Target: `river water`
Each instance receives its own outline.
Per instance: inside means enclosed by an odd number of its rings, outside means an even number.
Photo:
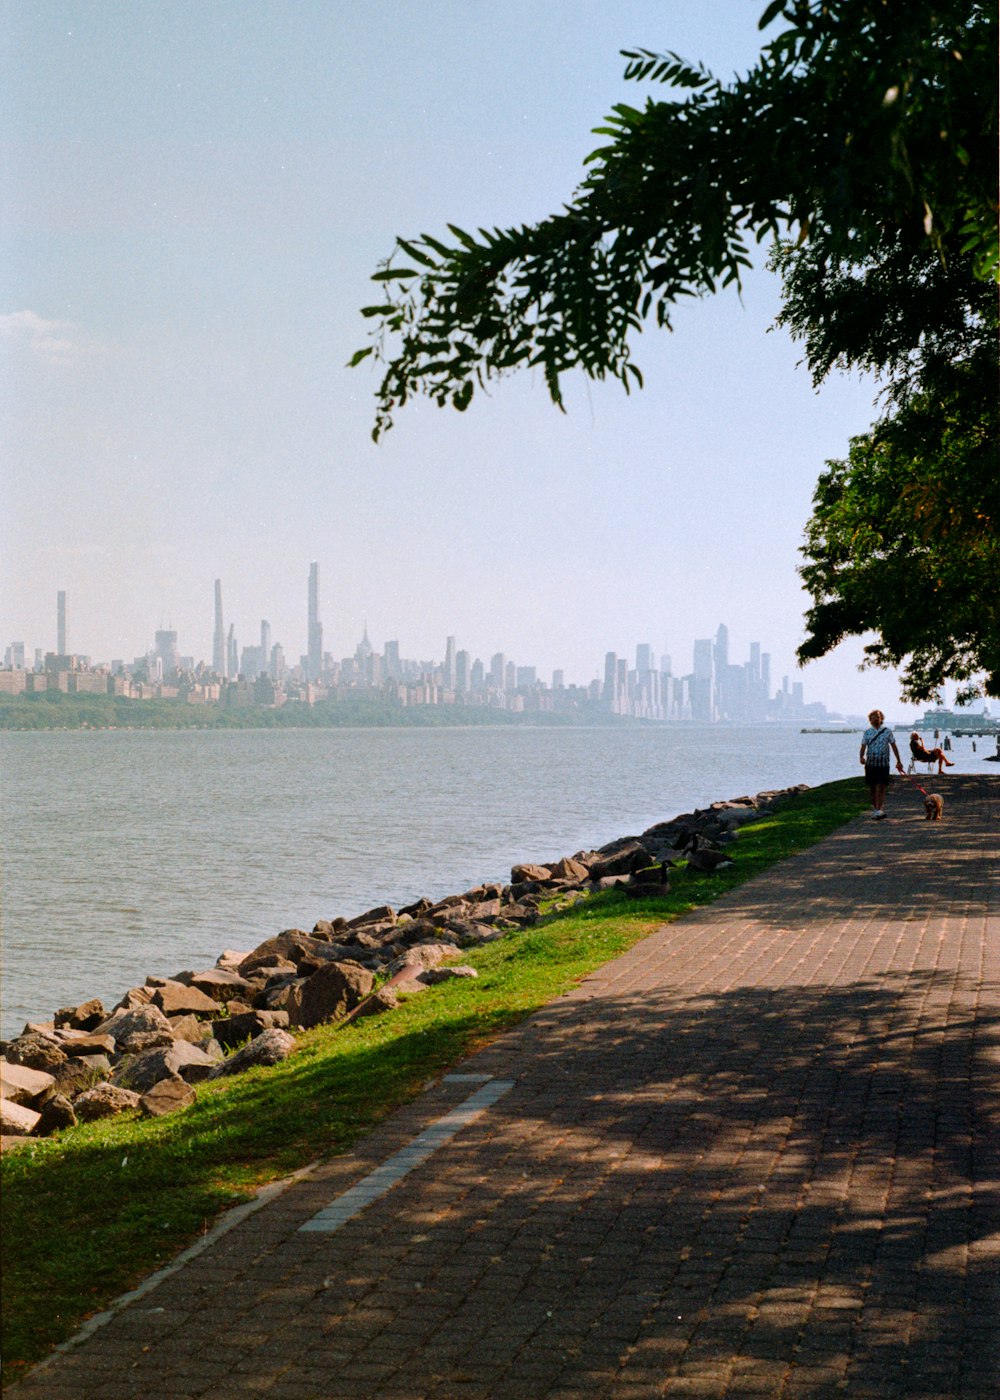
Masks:
[[[512,862],[553,858],[598,845],[719,798],[857,774],[858,734],[803,734],[791,727],[693,726],[626,728],[547,728],[348,730],[6,732],[2,735],[4,896],[2,1035],[16,1034],[27,1019],[47,1019],[55,1008],[99,995],[107,1006],[149,974],[210,966],[224,948],[247,949],[286,927],[311,928],[316,920],[460,891],[484,880],[508,878]],[[955,743],[961,771],[980,764],[966,740]]]

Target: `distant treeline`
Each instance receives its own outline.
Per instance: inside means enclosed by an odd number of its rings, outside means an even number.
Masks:
[[[319,702],[312,706],[293,704],[274,709],[255,707],[231,708],[192,704],[179,700],[138,700],[116,697],[46,691],[33,695],[0,695],[0,728],[21,730],[109,728],[152,729],[229,729],[363,727],[460,727],[528,724],[532,725],[615,724],[629,723],[592,704],[572,712],[546,713],[534,712],[516,713],[476,706],[401,706],[375,696],[349,695]]]

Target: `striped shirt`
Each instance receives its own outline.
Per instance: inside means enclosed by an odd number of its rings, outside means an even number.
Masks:
[[[889,766],[890,758],[890,746],[896,743],[892,730],[884,726],[877,730],[870,727],[864,732],[862,741],[865,746],[865,761],[867,766]]]

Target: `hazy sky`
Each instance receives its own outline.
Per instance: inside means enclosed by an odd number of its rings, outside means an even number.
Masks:
[[[568,415],[552,408],[540,380],[516,376],[461,415],[421,402],[406,409],[381,447],[370,443],[376,373],[344,366],[368,331],[357,309],[377,296],[367,280],[395,236],[542,218],[573,193],[597,125],[616,100],[644,101],[642,88],[622,81],[621,47],[675,49],[726,76],[754,61],[762,0],[138,0],[8,1],[3,39],[5,228],[2,273],[3,584],[0,641],[55,648],[55,591],[68,592],[70,648],[102,660],[145,652],[158,626],[176,626],[181,653],[211,658],[214,578],[241,644],[255,643],[263,616],[293,661],[305,650],[308,564],[319,561],[325,645],[336,657],[352,653],[366,617],[374,646],[398,637],[404,656],[441,658],[446,634],[486,661],[494,651],[584,683],[602,672],[604,653],[648,641],[689,670],[692,641],[728,623],[732,659],[743,660],[752,639],[772,653],[772,675],[804,680],[807,697],[858,712],[898,698],[895,677],[857,671],[860,643],[795,673],[804,604],[795,569],[816,475],[872,418],[873,385],[840,378],[816,393],[788,336],[767,330],[777,308],[776,280],[761,270],[744,289],[682,308],[673,335],[649,330],[637,348],[647,390],[628,399],[619,387],[567,380]]]

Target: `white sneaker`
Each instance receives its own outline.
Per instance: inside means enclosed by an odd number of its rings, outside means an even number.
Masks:
[[[879,809],[874,812],[874,820],[878,820],[885,819],[887,815],[883,809]]]

